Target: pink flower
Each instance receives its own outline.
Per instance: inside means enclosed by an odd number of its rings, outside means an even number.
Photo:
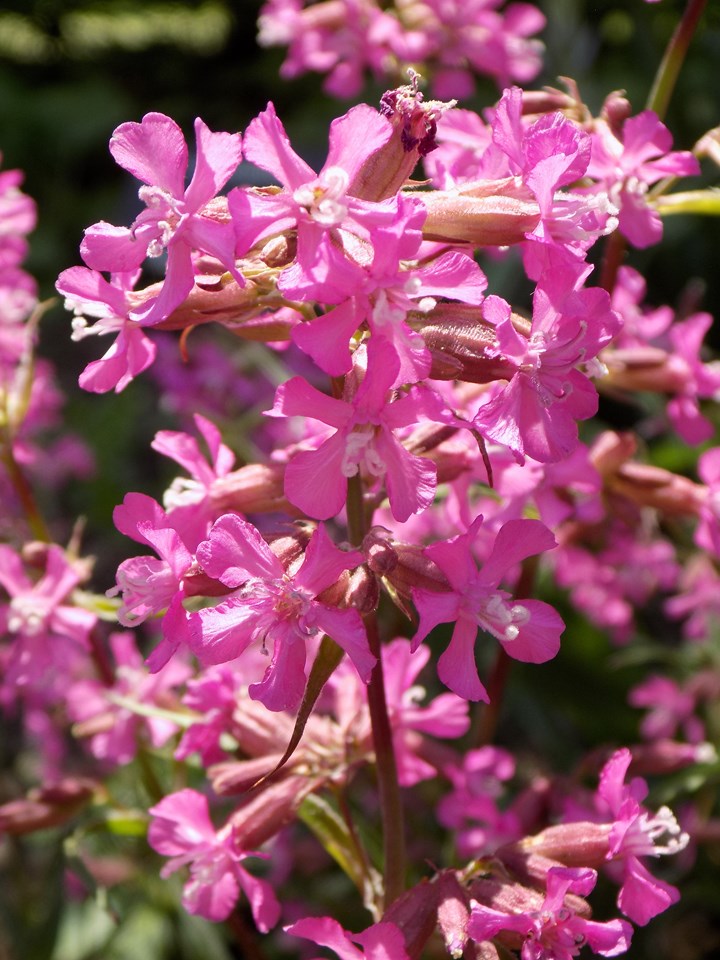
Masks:
[[[19,189],[24,177],[20,170],[5,170],[0,173],[0,268],[16,266],[25,258],[28,246],[24,236],[34,229],[37,221],[36,203]]]
[[[285,471],[285,493],[289,500],[308,515],[320,519],[330,519],[341,510],[346,501],[348,479],[361,470],[372,477],[384,479],[393,516],[401,522],[427,508],[433,501],[436,485],[436,466],[429,460],[411,454],[394,435],[395,431],[419,421],[432,402],[431,396],[413,388],[399,399],[389,402],[388,393],[397,380],[401,362],[391,343],[386,340],[372,338],[367,353],[367,371],[351,400],[341,400],[322,394],[299,376],[278,387],[272,416],[302,416],[334,427],[334,432],[314,450],[302,450],[292,457]],[[356,351],[357,365],[364,351]]]
[[[186,729],[175,752],[175,757],[179,760],[185,759],[195,752],[199,754],[205,767],[225,759],[227,755],[220,745],[221,735],[231,728],[232,719],[240,698],[241,680],[236,670],[228,664],[220,664],[209,667],[198,677],[188,681],[186,692],[182,698],[183,705],[197,714],[197,720]]]
[[[713,447],[702,454],[698,461],[698,474],[706,486],[705,498],[700,510],[698,526],[695,532],[695,541],[698,546],[712,554],[716,557],[720,557],[720,447]]]
[[[110,640],[115,670],[115,683],[109,687],[97,680],[81,680],[73,684],[67,694],[68,713],[75,726],[75,736],[89,737],[90,751],[96,758],[116,764],[129,763],[137,753],[139,738],[144,731],[153,747],[160,747],[178,730],[177,725],[166,717],[150,715],[145,717],[115,702],[112,696],[120,696],[148,706],[167,707],[167,700],[172,688],[184,683],[191,671],[188,666],[178,662],[172,663],[159,673],[150,675],[142,662],[142,657],[137,649],[134,635],[128,631],[111,634]]]
[[[387,921],[378,923],[357,934],[351,933],[343,929],[337,921],[329,917],[310,917],[301,920],[286,928],[284,932],[308,939],[319,945],[333,950],[340,960],[402,960],[409,960],[402,933],[396,925]],[[361,949],[354,945],[359,944]]]
[[[243,255],[260,239],[294,229],[297,233],[296,262],[281,273],[277,286],[289,299],[340,302],[347,299],[347,288],[353,289],[361,276],[358,264],[347,256],[346,247],[351,251],[367,245],[375,228],[393,222],[398,214],[396,199],[376,203],[360,200],[350,195],[349,188],[362,163],[390,139],[393,129],[388,120],[367,105],[361,104],[331,123],[328,159],[318,175],[294,151],[273,106],[269,104],[266,110],[250,123],[245,134],[245,158],[277,178],[284,188],[278,193],[257,193],[237,188],[230,193],[228,200],[236,230],[238,254]]]
[[[547,892],[540,909],[523,912],[506,913],[473,901],[468,928],[468,935],[477,942],[489,940],[505,931],[519,934],[524,938],[520,955],[523,960],[567,960],[578,955],[583,946],[588,945],[593,952],[605,956],[616,956],[629,949],[633,928],[625,921],[618,919],[603,923],[584,919],[573,912],[565,898],[568,893],[587,895],[595,886],[597,875],[593,869],[554,867],[547,872]]]
[[[397,639],[382,647],[382,655],[386,694],[398,769],[398,778],[401,786],[410,786],[437,775],[437,768],[423,756],[432,760],[432,751],[423,750],[424,735],[446,739],[457,739],[466,733],[470,724],[467,702],[451,693],[440,694],[424,706],[419,705],[425,690],[416,683],[418,676],[429,660],[430,651],[426,646],[412,652],[410,642],[404,639]]]
[[[661,676],[652,676],[631,689],[627,701],[633,706],[650,710],[641,722],[640,730],[644,738],[651,740],[662,738],[671,738],[676,735],[678,728],[683,730],[687,739],[692,743],[700,743],[704,738],[704,726],[695,714],[696,706],[696,698],[690,690],[682,687],[670,678]]]
[[[529,38],[545,26],[545,17],[536,7],[528,3],[511,3],[500,13],[504,0],[424,0],[430,16],[426,12],[417,27],[429,48],[426,52],[421,49],[409,58],[405,51],[405,59],[428,59],[432,62],[433,94],[441,99],[470,97],[475,90],[474,74],[491,76],[501,89],[514,80],[527,83],[536,76],[541,67],[543,46],[541,41]],[[398,52],[403,53],[402,37],[398,37]]]
[[[672,812],[664,806],[653,816],[641,804],[648,791],[647,784],[640,778],[635,778],[626,785],[625,777],[633,756],[628,749],[620,749],[614,753],[601,772],[598,790],[599,805],[605,807],[615,817],[610,836],[610,846],[606,859],[613,864],[617,863],[622,875],[622,884],[618,897],[618,905],[622,912],[637,924],[643,925],[680,899],[679,891],[673,886],[652,876],[642,863],[640,857],[673,854],[682,851],[689,841],[688,835],[682,832]]]
[[[100,273],[84,267],[73,267],[63,272],[58,278],[55,289],[66,298],[65,307],[74,311],[72,340],[78,341],[90,335],[117,334],[117,339],[101,359],[88,364],[78,381],[82,388],[93,392],[102,393],[112,390],[119,393],[154,361],[157,347],[144,335],[140,322],[131,318],[132,304],[128,296],[139,276],[139,272],[113,274],[109,283]],[[98,318],[91,328],[87,326],[86,316]]]
[[[151,498],[139,493],[129,493],[124,499],[123,504],[114,509],[113,519],[119,532],[155,549],[159,559],[148,556],[133,557],[121,563],[116,574],[116,587],[108,591],[108,595],[122,594],[122,605],[117,615],[120,623],[127,627],[139,625],[149,617],[167,610],[162,623],[163,640],[146,661],[152,672],[160,670],[186,639],[186,616],[181,602],[184,595],[183,579],[193,565],[193,557],[163,509]]]
[[[430,658],[429,647],[421,647],[413,654],[409,640],[398,638],[381,647],[386,696],[400,785],[407,788],[437,775],[438,769],[446,759],[446,752],[427,738],[455,739],[464,735],[469,728],[468,702],[450,693],[444,693],[432,699],[426,706],[421,705],[427,691],[416,680]],[[371,722],[367,701],[367,687],[358,681],[357,673],[346,664],[341,664],[329,680],[326,689],[333,692],[332,708],[346,737],[367,745],[369,751],[373,750]]]
[[[410,311],[428,313],[436,304],[436,296],[478,305],[482,302],[486,279],[477,264],[466,254],[458,252],[445,253],[423,265],[414,267],[406,262],[418,256],[421,243],[421,228],[427,211],[415,201],[400,196],[398,216],[390,225],[377,227],[373,232],[373,261],[363,268],[354,287],[348,287],[346,298],[336,307],[313,321],[295,326],[292,339],[326,372],[334,376],[347,373],[351,368],[352,360],[349,342],[355,332],[366,322],[373,336],[391,341],[400,361],[398,384],[413,383],[424,379],[429,374],[431,359],[420,335],[411,330],[405,320]]]
[[[258,43],[262,46],[289,45],[288,54],[280,69],[281,77],[291,79],[307,71],[328,73],[322,87],[334,97],[349,98],[357,96],[363,83],[365,69],[369,69],[377,79],[382,79],[386,72],[388,54],[387,43],[390,34],[399,30],[397,19],[377,8],[376,0],[343,0],[339,3],[319,3],[306,10],[304,0],[265,0],[258,22]]]
[[[438,661],[438,676],[452,691],[467,699],[488,701],[488,695],[478,676],[474,653],[478,627],[495,636],[510,656],[524,662],[543,663],[558,653],[564,622],[549,604],[534,599],[514,604],[509,592],[499,589],[500,580],[520,561],[557,546],[554,537],[542,523],[532,520],[510,520],[499,530],[488,559],[478,571],[473,559],[472,547],[483,519],[478,516],[465,534],[427,547],[424,552],[440,569],[450,583],[451,590],[445,594],[414,588],[413,599],[420,615],[420,623],[412,644],[417,646],[438,623],[456,621],[450,644]]]
[[[207,798],[192,789],[184,789],[166,797],[148,811],[152,817],[148,832],[148,842],[155,851],[171,858],[161,871],[163,879],[184,866],[189,866],[190,876],[183,889],[183,905],[188,912],[216,922],[224,920],[230,915],[242,890],[248,898],[255,922],[260,931],[266,932],[278,921],[280,908],[270,884],[252,876],[240,863],[248,857],[264,857],[261,853],[238,850],[231,823],[217,832],[210,821]]]
[[[218,519],[205,542],[198,547],[198,559],[206,573],[239,592],[217,606],[204,609],[191,616],[192,648],[202,663],[222,663],[240,656],[250,643],[260,639],[264,649],[268,639],[273,643],[272,659],[261,682],[250,685],[250,697],[261,701],[271,710],[293,710],[299,705],[305,686],[306,640],[326,633],[347,653],[364,681],[368,680],[376,658],[371,654],[360,614],[355,609],[339,609],[316,598],[336,582],[343,571],[354,568],[364,560],[358,551],[343,551],[333,545],[322,525],[314,532],[298,570],[286,570],[255,528],[235,515],[228,514]]]
[[[483,314],[495,323],[497,331],[497,354],[516,364],[516,373],[505,387],[499,389],[489,401],[480,407],[474,422],[484,435],[507,446],[521,458],[526,454],[543,463],[561,461],[572,452],[578,441],[577,421],[594,416],[598,406],[597,392],[590,380],[579,368],[593,359],[619,328],[618,317],[611,311],[608,294],[599,288],[574,289],[568,285],[568,276],[559,271],[552,276],[547,272],[538,284],[533,299],[533,318],[529,338],[522,336],[513,326],[509,304],[497,297],[487,297]]]
[[[194,174],[187,189],[184,184],[188,161],[188,149],[181,130],[171,118],[159,113],[147,113],[140,123],[126,122],[115,130],[110,141],[110,150],[117,163],[144,183],[138,194],[147,207],[136,219],[131,228],[119,228],[103,222],[88,228],[81,246],[81,254],[86,264],[95,271],[130,272],[138,268],[147,256],[157,257],[167,250],[166,277],[159,294],[132,312],[132,318],[150,325],[161,321],[185,300],[194,283],[193,250],[216,257],[241,285],[245,281],[235,268],[233,231],[228,221],[208,211],[208,205],[236,170],[241,158],[240,134],[212,133],[199,117],[195,122],[196,162]]]
[[[665,177],[679,177],[697,175],[701,171],[697,160],[689,151],[671,151],[672,139],[670,132],[653,111],[647,110],[625,121],[618,135],[605,120],[596,120],[592,135],[592,154],[587,174],[599,182],[619,209],[619,229],[634,247],[644,248],[660,241],[663,227],[660,217],[647,200],[648,187]]]
[[[222,442],[220,432],[212,422],[199,414],[194,414],[195,425],[207,447],[209,458],[201,452],[197,439],[187,433],[165,430],[157,433],[151,445],[154,450],[174,460],[190,474],[190,478],[176,478],[162,498],[172,524],[181,534],[184,542],[194,547],[207,536],[209,525],[215,517],[210,498],[212,483],[230,473],[235,461],[235,454]]]
[[[460,856],[470,858],[491,855],[501,846],[519,839],[522,834],[522,822],[517,812],[503,802],[504,784],[515,776],[515,760],[509,752],[501,748],[487,746],[464,753],[459,764],[448,764],[443,771],[452,783],[452,791],[441,798],[437,808],[438,820],[442,825],[455,831],[455,840]]]
[[[72,604],[72,593],[83,579],[81,569],[70,562],[62,548],[54,544],[47,546],[44,571],[39,579],[32,579],[26,574],[21,559],[10,546],[2,544],[0,548],[0,584],[8,594],[7,601],[0,602],[0,633],[10,644],[9,656],[4,665],[4,675],[0,698],[11,701],[19,691],[34,691],[54,701],[63,695],[68,678],[69,669],[77,659],[77,655],[88,648],[90,633],[97,622],[96,614]]]

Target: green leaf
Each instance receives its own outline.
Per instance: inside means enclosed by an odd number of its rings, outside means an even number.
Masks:
[[[294,729],[286,750],[282,757],[274,769],[254,784],[254,788],[267,781],[277,773],[291,758],[301,739],[306,725],[313,708],[326,682],[332,674],[342,659],[344,652],[331,638],[324,636],[312,667],[303,698],[296,719]]]
[[[708,189],[674,193],[660,197],[655,202],[654,206],[661,216],[676,214],[698,214],[716,216],[720,215],[720,189]]]
[[[117,929],[117,924],[108,911],[96,899],[89,899],[80,903],[67,903],[63,912],[52,960],[88,960],[102,954],[108,942]]]
[[[379,873],[370,865],[364,850],[346,822],[327,799],[317,794],[310,794],[303,802],[299,810],[299,818],[314,833],[325,849],[329,853],[355,885],[363,897],[364,904],[372,913],[375,904],[381,902],[382,890],[382,879]]]

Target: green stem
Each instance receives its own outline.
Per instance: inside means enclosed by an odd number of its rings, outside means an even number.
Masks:
[[[661,119],[665,116],[681,68],[691,41],[708,0],[689,0],[687,7],[668,45],[655,77],[647,102],[647,108],[654,111]]]
[[[618,271],[624,260],[627,246],[625,239],[617,229],[606,241],[601,268],[599,285],[611,295],[616,283]]]
[[[404,818],[391,725],[387,708],[380,640],[376,615],[372,614],[364,618],[371,652],[378,658],[368,686],[368,696],[379,789],[383,835],[385,896],[384,901],[385,909],[402,894],[405,888],[405,841]]]
[[[405,841],[404,818],[391,725],[387,705],[377,616],[374,612],[364,617],[369,645],[376,661],[368,686],[368,697],[379,790],[383,836],[385,900],[384,905],[386,909],[405,889]],[[346,509],[347,513],[349,539],[355,545],[360,545],[367,531],[367,520],[363,498],[362,480],[359,474],[349,479]]]
[[[24,511],[32,536],[36,539],[47,543],[51,542],[50,535],[35,500],[32,490],[28,481],[14,457],[12,449],[12,440],[8,438],[2,453],[2,461],[6,468],[10,480]]]

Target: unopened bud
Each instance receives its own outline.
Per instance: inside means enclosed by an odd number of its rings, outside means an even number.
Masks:
[[[31,790],[25,798],[0,805],[0,833],[19,835],[64,824],[88,803],[97,789],[97,785],[94,781],[83,778],[67,778],[55,784]]]
[[[423,553],[421,548],[406,543],[394,542],[393,546],[397,555],[398,562],[394,568],[388,573],[386,578],[399,595],[406,598],[410,598],[412,589],[417,588],[437,592],[446,592],[450,590],[450,585],[438,566]]]
[[[432,358],[432,364],[429,376],[433,379],[455,379],[478,384],[510,379],[516,370],[505,358],[490,355],[487,350],[497,353],[496,327],[484,319],[480,308],[454,304],[439,304],[421,326],[412,324],[419,331]]]
[[[621,138],[623,125],[632,112],[632,106],[628,100],[624,95],[624,91],[614,91],[608,95],[602,107],[600,116],[608,125],[615,136]]]
[[[364,564],[351,571],[347,570],[342,573],[335,584],[324,591],[316,598],[323,603],[342,608],[354,608],[363,616],[371,613],[376,610],[379,600],[379,587],[375,576]]]
[[[394,900],[383,915],[383,921],[393,923],[402,933],[407,953],[410,958],[420,957],[427,942],[433,933],[436,924],[439,890],[437,881],[424,880]]]
[[[447,872],[438,880],[440,901],[437,912],[437,923],[449,955],[455,960],[462,958],[468,941],[467,926],[470,914],[469,907],[469,897],[454,875]]]
[[[434,241],[456,243],[471,243],[475,246],[506,246],[521,242],[526,239],[526,235],[534,230],[540,220],[539,204],[529,194],[525,197],[518,197],[515,177],[498,181],[479,181],[451,191],[420,192],[414,195],[424,204],[428,213],[423,229],[423,238]]]
[[[687,387],[690,375],[685,361],[659,348],[643,346],[627,348],[610,348],[602,351],[600,357],[607,370],[603,383],[606,387],[632,391],[646,391],[670,394],[682,393]]]
[[[571,867],[599,867],[605,862],[609,849],[609,841],[612,824],[601,824],[592,822],[581,821],[550,826],[538,834],[501,848],[496,855],[514,874],[544,882],[548,869],[560,865]]]
[[[180,330],[210,322],[237,323],[245,316],[251,316],[257,308],[259,288],[253,281],[247,280],[244,286],[240,286],[236,281],[228,276],[210,285],[200,285],[196,283],[182,304],[165,319],[154,325],[154,329],[171,330]],[[157,283],[141,290],[127,295],[135,310],[149,300],[158,296],[162,288],[162,283]]]
[[[299,566],[304,556],[304,552],[316,528],[314,524],[300,521],[295,524],[292,533],[283,533],[267,538],[270,548],[286,570],[294,565]]]
[[[287,512],[296,513],[284,497],[284,466],[280,464],[252,464],[241,468],[213,481],[210,488],[210,500],[213,508],[219,515],[228,511],[233,510],[243,513]]]
[[[321,788],[324,782],[323,778],[314,778],[298,775],[290,775],[282,779],[272,781],[258,788],[231,816],[235,841],[241,849],[256,849],[296,819],[301,805],[307,796]]]
[[[640,506],[652,507],[667,516],[695,516],[701,508],[706,496],[704,487],[682,476],[662,468],[634,462],[629,459],[636,450],[636,442],[631,434],[621,434],[605,431],[591,448],[591,460],[602,477],[606,489]]]
[[[706,742],[693,744],[665,739],[632,746],[632,761],[630,770],[633,775],[650,776],[666,775],[697,764],[705,763],[714,764],[717,760],[717,751],[711,743]]]
[[[368,567],[375,574],[382,577],[387,576],[397,566],[398,560],[397,554],[391,542],[392,534],[386,528],[375,526],[368,531],[362,542],[361,548],[366,558]]]
[[[48,551],[48,543],[41,541],[31,541],[23,545],[20,552],[23,560],[27,565],[36,569],[44,569],[47,563]]]
[[[281,235],[272,238],[263,245],[259,254],[259,259],[263,261],[267,266],[274,268],[281,268],[291,263],[295,257],[297,250],[297,245],[295,239]]]
[[[574,81],[561,78],[567,85],[570,92],[565,92],[556,88],[546,87],[541,90],[523,90],[521,99],[522,113],[525,118],[535,118],[548,113],[562,112],[566,116],[578,122],[582,122],[585,118],[588,111],[581,99]]]
[[[710,157],[716,165],[720,166],[720,125],[710,130],[699,139],[695,146],[693,151],[698,158]]]

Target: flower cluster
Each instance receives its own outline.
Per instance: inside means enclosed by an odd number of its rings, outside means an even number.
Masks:
[[[417,960],[438,935],[452,958],[570,960],[585,946],[605,957],[627,952],[634,932],[679,901],[679,889],[647,867],[647,860],[687,849],[691,837],[667,805],[646,804],[649,777],[714,761],[712,703],[720,689],[717,653],[720,447],[690,454],[694,476],[653,464],[646,447],[672,429],[689,448],[711,441],[720,370],[705,354],[710,314],[647,305],[643,276],[618,262],[622,250],[657,245],[674,182],[700,172],[694,153],[676,149],[660,116],[611,93],[595,117],[574,88],[529,92],[510,85],[483,115],[424,97],[413,69],[408,84],[386,91],[378,108],[358,104],[331,122],[326,162],[316,171],[296,152],[272,102],[240,132],[214,132],[198,117],[193,151],[176,121],[156,111],[117,127],[110,140],[111,155],[139,184],[141,211],[130,224],[95,223],[86,229],[78,265],[61,272],[56,286],[72,316],[72,339],[112,335],[112,346],[81,373],[79,386],[92,393],[123,392],[153,364],[183,428],[157,431],[151,448],[180,472],[161,497],[130,491],[112,513],[116,529],[136,544],[105,594],[94,593],[78,528],[62,547],[47,529],[26,474],[40,458],[30,434],[47,416],[49,380],[30,372],[34,347],[34,286],[19,266],[35,213],[13,173],[0,178],[0,419],[5,506],[0,547],[0,706],[44,742],[44,789],[0,807],[0,829],[14,834],[67,823],[84,804],[128,816],[100,780],[136,763],[151,797],[137,817],[151,849],[167,859],[161,877],[183,870],[182,904],[188,912],[247,931],[235,912],[242,899],[262,934],[278,925],[348,960]],[[273,0],[261,13],[261,43],[291,43],[284,74],[323,70],[332,93],[354,94],[366,67],[381,78],[403,63],[425,63],[438,96],[465,96],[480,65],[503,85],[535,75],[542,16],[526,3],[344,0]],[[629,706],[650,711],[639,723],[640,744],[590,753],[566,777],[492,742],[511,663],[534,678],[562,650],[576,651],[587,620],[628,650],[655,613],[683,622],[677,679],[649,670],[629,693]],[[356,934],[305,901],[286,910],[274,891],[286,882],[298,820],[311,830],[353,882],[373,922]],[[420,804],[452,838],[456,860],[407,886],[403,806],[416,816]],[[637,434],[613,429],[598,417],[604,396],[640,409]],[[62,777],[74,755],[63,738],[63,722],[86,747],[97,781]],[[489,265],[502,260],[529,292],[518,304],[499,295]],[[597,882],[617,885],[617,917],[593,919],[589,900]],[[262,415],[235,452],[230,427],[239,406],[259,403]],[[419,861],[437,864],[447,851],[421,828],[415,841]],[[264,358],[259,372],[233,363],[251,340]],[[166,359],[171,332],[179,332],[187,370]],[[249,165],[273,182],[263,186],[234,185]],[[382,855],[366,840],[382,826]],[[215,376],[212,416],[203,403]]]
[[[544,15],[529,3],[498,0],[471,0],[470,4],[452,0],[396,0],[388,4],[372,0],[266,0],[259,17],[259,43],[264,46],[289,46],[287,57],[281,68],[281,75],[289,80],[307,71],[327,73],[323,88],[333,96],[344,98],[356,97],[362,88],[366,71],[379,81],[397,80],[404,64],[415,64],[431,77],[433,92],[442,98],[471,96],[477,74],[491,77],[502,87],[513,81],[528,82],[540,71],[543,44],[534,37],[546,25]]]

